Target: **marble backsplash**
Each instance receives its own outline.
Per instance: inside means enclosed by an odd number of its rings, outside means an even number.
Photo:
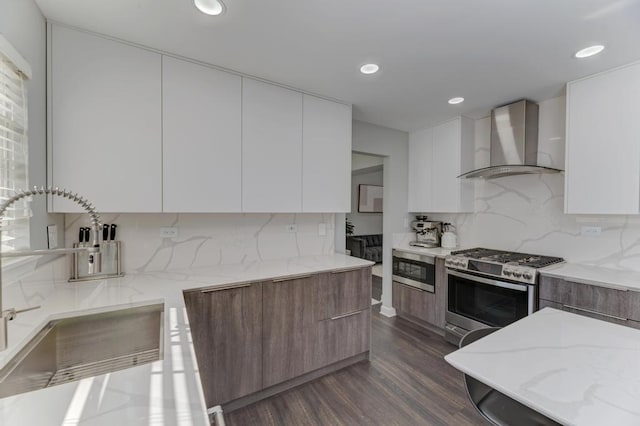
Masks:
[[[475,180],[475,210],[474,214],[429,215],[432,219],[452,222],[457,225],[458,242],[462,247],[484,246],[493,248],[560,256],[571,262],[618,269],[640,271],[640,216],[616,216],[564,215],[564,174],[513,176],[490,180]],[[539,144],[539,164],[564,169],[565,97],[559,97],[540,103]],[[475,122],[476,150],[476,167],[486,167],[489,163],[489,117]],[[580,234],[582,226],[601,226],[601,234],[592,236]]]
[[[224,264],[240,264],[299,256],[334,254],[335,214],[163,214],[101,214],[102,223],[117,224],[117,239],[123,242],[123,270],[127,273],[134,273]],[[67,214],[65,220],[65,238],[68,246],[78,241],[78,227],[88,225],[87,215]],[[162,238],[159,231],[163,227],[177,227],[179,236],[173,238]],[[323,236],[319,233],[321,223],[327,227]],[[297,226],[296,232],[290,232],[288,228],[292,223]]]

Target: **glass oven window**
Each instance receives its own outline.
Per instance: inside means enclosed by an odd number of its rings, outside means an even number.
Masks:
[[[413,280],[429,284],[435,284],[435,269],[434,265],[417,261],[394,257],[393,260],[393,275],[395,275]]]
[[[503,288],[474,281],[470,279],[448,275],[448,311],[491,326],[502,327],[510,324],[528,315],[528,292]]]

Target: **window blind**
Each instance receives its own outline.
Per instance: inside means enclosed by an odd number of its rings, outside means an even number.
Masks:
[[[4,201],[12,195],[16,189],[28,189],[27,101],[25,85],[23,75],[6,56],[0,52],[0,200]],[[23,199],[8,208],[2,223],[1,242],[3,252],[29,246],[29,219],[31,215],[28,199]]]

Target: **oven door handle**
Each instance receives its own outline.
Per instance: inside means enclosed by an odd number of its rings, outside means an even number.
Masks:
[[[526,292],[528,291],[528,286],[525,284],[518,284],[488,279],[474,275],[462,273],[457,271],[447,270],[447,275],[451,275],[472,281],[503,288]]]
[[[394,249],[392,252],[392,257],[414,261],[424,263],[431,265],[435,265],[435,261],[434,257],[405,252],[398,250]]]

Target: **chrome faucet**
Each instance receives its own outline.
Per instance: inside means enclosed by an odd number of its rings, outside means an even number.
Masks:
[[[82,197],[67,190],[55,188],[55,189],[34,186],[32,190],[17,190],[14,195],[0,204],[0,238],[1,240],[2,222],[7,208],[16,202],[26,197],[37,195],[51,195],[58,196],[69,199],[80,205],[90,216],[92,232],[92,243],[90,247],[86,247],[51,249],[16,251],[1,253],[1,245],[0,248],[0,263],[2,257],[15,257],[37,255],[50,255],[71,253],[84,251],[89,253],[89,273],[100,273],[100,246],[99,242],[100,226],[100,218],[92,204]],[[39,308],[39,306],[17,310],[14,308],[3,310],[2,305],[2,268],[0,264],[0,351],[6,350],[8,346],[8,321],[14,319],[18,313]]]

